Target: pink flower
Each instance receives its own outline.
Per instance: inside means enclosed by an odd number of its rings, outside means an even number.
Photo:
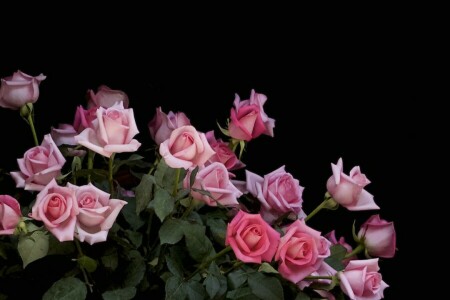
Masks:
[[[0,96],[0,106],[5,108],[14,109],[18,109],[27,103],[35,103],[39,96],[39,85],[41,81],[45,80],[46,76],[42,74],[35,77],[25,74],[19,70],[13,73],[13,75],[5,78],[1,79]]]
[[[192,197],[202,201],[211,206],[217,206],[219,202],[222,206],[235,206],[239,205],[237,200],[242,194],[230,181],[228,172],[226,168],[222,163],[215,162],[198,171],[192,188],[208,191],[214,199],[193,190],[191,192]],[[184,185],[188,187],[190,178],[186,175]]]
[[[229,127],[228,127],[230,136],[235,139],[249,141],[257,137],[262,134],[265,134],[273,137],[273,131],[275,120],[268,117],[264,111],[263,106],[267,100],[267,97],[263,94],[258,94],[252,89],[250,99],[241,101],[240,98],[236,93],[234,103],[235,108],[231,108],[231,113]]]
[[[247,189],[253,196],[257,197],[261,204],[261,213],[263,217],[267,222],[271,223],[284,214],[288,212],[293,212],[296,216],[300,216],[302,205],[302,195],[304,188],[299,185],[299,181],[292,176],[291,174],[286,172],[284,165],[276,170],[264,176],[264,178],[256,174],[246,170],[246,175]]]
[[[74,190],[68,187],[59,187],[54,179],[36,196],[36,201],[32,208],[32,212],[29,216],[36,220],[42,221],[49,232],[50,232],[60,241],[69,241],[73,240],[76,220],[79,211]]]
[[[275,254],[280,238],[280,234],[266,223],[259,214],[250,214],[240,210],[228,225],[225,244],[230,245],[238,259],[247,263],[260,263],[264,261],[270,262]]]
[[[173,130],[182,126],[191,125],[190,121],[184,113],[180,112],[174,113],[171,110],[167,115],[161,110],[161,106],[156,109],[156,113],[154,117],[148,124],[149,131],[152,138],[159,146],[163,142],[169,138]]]
[[[374,259],[362,260],[351,260],[344,270],[344,271],[337,273],[340,280],[340,286],[343,292],[352,300],[376,300],[384,298],[383,292],[388,286],[382,279],[380,272],[379,274],[378,258]]]
[[[379,215],[373,215],[362,225],[358,234],[358,238],[363,240],[367,251],[369,255],[379,257],[390,258],[394,257],[396,249],[396,233],[394,227],[394,223],[381,219]]]
[[[69,184],[68,186],[75,191],[77,206],[78,204],[79,211],[75,228],[75,235],[81,242],[85,241],[92,245],[92,244],[105,241],[107,240],[109,230],[113,225],[120,211],[127,202],[117,199],[110,199],[110,194],[107,194],[90,183],[81,187]]]
[[[228,143],[224,142],[220,139],[216,139],[214,135],[214,131],[208,131],[206,135],[207,140],[211,147],[215,152],[215,154],[209,158],[208,163],[219,162],[224,164],[226,168],[230,171],[242,168],[246,166],[239,160],[234,152],[229,148]]]
[[[330,242],[321,236],[320,232],[316,231],[305,224],[304,220],[297,220],[286,228],[286,233],[281,239],[275,256],[275,260],[279,261],[279,265],[278,270],[284,278],[296,284],[307,276],[319,269],[324,259],[330,255]]]
[[[10,235],[14,233],[16,227],[20,221],[22,216],[20,208],[20,205],[16,199],[8,195],[0,195],[0,235]]]
[[[118,103],[123,102],[123,107],[128,109],[129,104],[129,100],[127,95],[123,91],[117,90],[113,90],[108,87],[102,84],[97,90],[96,95],[92,90],[88,90],[88,108],[97,107],[110,108]]]
[[[134,117],[133,109],[124,109],[122,102],[106,109],[100,106],[96,111],[96,119],[92,121],[91,127],[84,129],[79,135],[75,136],[75,140],[80,144],[104,156],[109,157],[114,153],[133,152],[137,150],[141,144],[133,138],[139,132]]]
[[[379,208],[374,201],[372,195],[362,188],[371,182],[361,173],[360,168],[357,166],[352,169],[349,176],[343,173],[343,166],[342,157],[338,161],[337,165],[331,164],[332,166],[333,175],[327,180],[327,189],[328,191],[336,202],[350,210],[358,211],[359,210],[366,210],[379,209]]]
[[[319,267],[320,268],[316,271],[311,273],[310,276],[333,276],[338,272],[330,266],[324,261],[323,261]],[[297,283],[297,284],[301,290],[304,290],[304,288],[310,286],[312,282],[317,282],[326,284],[330,284],[332,280],[328,279],[318,279],[314,280],[303,280]],[[333,294],[327,291],[323,290],[315,290],[317,293],[326,299],[331,300],[335,300],[335,298]]]
[[[52,139],[50,133],[44,136],[43,141],[40,146],[34,147],[26,151],[23,158],[17,160],[19,165],[20,171],[10,173],[16,183],[16,187],[23,188],[26,190],[31,190],[40,191],[53,179],[60,175],[61,175],[61,170],[66,161],[62,154]]]
[[[78,106],[76,110],[74,121],[73,125],[67,124],[59,124],[58,128],[51,128],[51,134],[57,146],[64,145],[77,145],[77,141],[75,140],[75,136],[82,132],[85,129],[91,127],[92,123],[97,117],[96,112],[97,108],[95,107],[88,110],[85,110],[82,106]]]
[[[338,240],[335,235],[335,230],[333,230],[324,236],[330,241],[332,245],[340,245],[344,247],[347,251],[347,253],[351,253],[353,249],[351,245],[346,242],[344,237],[340,237]],[[353,259],[356,259],[356,255],[354,256],[353,256],[343,260],[344,265],[348,264],[349,261]]]
[[[159,152],[169,166],[173,168],[182,168],[186,169],[198,166],[203,166],[208,159],[215,153],[207,141],[204,133],[197,132],[197,131],[193,126],[187,125],[178,128],[172,131],[169,139],[160,144]]]

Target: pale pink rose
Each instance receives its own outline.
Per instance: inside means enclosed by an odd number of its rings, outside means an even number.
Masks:
[[[0,97],[0,106],[5,108],[14,109],[18,109],[27,103],[35,103],[39,96],[39,85],[41,81],[45,80],[46,76],[42,74],[35,77],[25,74],[19,70],[13,73],[13,75],[5,78],[1,78]]]
[[[84,129],[79,135],[75,136],[75,140],[80,144],[106,157],[110,157],[112,153],[133,152],[137,150],[141,144],[136,140],[132,138],[139,133],[134,117],[133,109],[124,109],[122,102],[106,109],[100,106],[96,111],[96,119],[92,121],[91,127]]]
[[[173,130],[178,128],[182,126],[191,125],[190,121],[184,113],[180,112],[174,113],[170,110],[168,114],[163,113],[160,106],[156,109],[156,113],[152,120],[148,124],[149,131],[153,140],[159,145],[163,142],[169,138]]]
[[[378,214],[376,215],[372,215],[361,227],[358,233],[358,238],[362,240],[369,255],[379,257],[390,258],[394,257],[396,249],[396,234],[393,222],[389,222],[380,218]]]
[[[211,146],[211,148],[215,151],[214,155],[210,157],[207,163],[219,162],[225,165],[226,168],[230,171],[238,169],[245,167],[245,164],[240,161],[237,157],[235,153],[229,148],[229,143],[224,142],[220,139],[216,139],[214,135],[214,131],[210,131],[206,133],[206,137],[208,142]]]
[[[75,137],[78,133],[72,125],[68,124],[60,124],[59,123],[58,128],[51,127],[51,134],[52,138],[57,146],[64,145],[76,145]]]
[[[324,261],[323,261],[318,270],[310,274],[309,276],[333,276],[338,272],[330,266]],[[297,283],[297,284],[301,290],[311,285],[311,283],[317,282],[325,284],[330,284],[332,280],[326,279],[317,279],[313,280],[303,280]],[[323,290],[315,290],[317,293],[326,299],[331,300],[335,300],[335,298],[333,294],[327,291]]]
[[[353,211],[380,209],[373,200],[373,196],[363,188],[371,182],[361,173],[360,168],[357,166],[350,171],[350,175],[343,174],[343,165],[342,158],[339,158],[337,165],[331,163],[333,174],[327,181],[327,189],[335,201],[349,210],[355,210]]]
[[[110,195],[90,183],[87,185],[81,186],[77,186],[70,184],[67,185],[75,191],[76,201],[78,205],[79,211],[75,228],[75,237],[82,242],[85,241],[92,245],[92,244],[105,241],[107,240],[109,230],[113,225],[120,211],[127,202],[119,199],[110,199]]]
[[[16,227],[20,221],[22,216],[20,208],[20,205],[16,199],[8,195],[0,195],[0,235],[10,235],[14,233]]]
[[[346,242],[344,237],[342,235],[338,240],[335,235],[335,230],[332,230],[332,231],[325,235],[324,236],[330,241],[332,245],[340,245],[344,247],[347,251],[347,253],[351,253],[353,250],[352,246]],[[342,261],[344,265],[348,264],[349,261],[357,258],[356,255],[351,257],[350,257]]]
[[[50,133],[44,136],[43,141],[40,146],[34,147],[25,152],[24,157],[17,160],[19,165],[20,171],[10,173],[16,183],[16,187],[28,190],[40,191],[53,179],[61,175],[61,170],[66,161],[64,157],[52,139]]]
[[[229,178],[228,170],[226,168],[222,163],[215,162],[201,169],[200,169],[196,175],[195,181],[192,187],[201,190],[209,191],[214,199],[210,197],[202,194],[193,190],[191,192],[192,198],[200,200],[211,206],[217,206],[218,203],[224,206],[235,206],[239,205],[237,200],[242,194],[232,183]],[[190,176],[186,176],[184,182],[186,189],[189,185]]]
[[[344,270],[344,271],[338,273],[338,278],[339,276],[341,290],[352,300],[376,300],[384,298],[383,292],[388,286],[382,279],[382,275],[379,273],[378,258],[373,259],[363,260],[351,260]]]
[[[274,259],[279,262],[278,270],[284,278],[294,283],[297,283],[319,269],[324,259],[330,255],[330,249],[331,243],[323,237],[322,238],[321,233],[311,228],[305,224],[304,220],[297,220],[285,229],[285,235],[281,239]]]
[[[273,131],[275,120],[268,117],[264,111],[263,106],[267,100],[267,97],[263,94],[259,94],[252,89],[250,99],[241,101],[239,96],[235,94],[234,106],[231,110],[230,122],[228,127],[230,136],[235,139],[249,141],[257,137],[262,134],[265,134],[273,137]]]
[[[93,90],[88,90],[88,108],[98,107],[109,108],[113,106],[118,103],[123,102],[123,107],[128,109],[129,105],[129,100],[127,95],[123,91],[117,90],[113,90],[108,87],[104,85],[102,85],[97,89],[97,93],[94,93]]]
[[[59,124],[58,128],[51,128],[51,134],[53,139],[58,146],[65,144],[66,145],[77,145],[77,141],[75,140],[75,136],[81,133],[85,129],[91,127],[92,123],[97,117],[96,112],[97,108],[95,107],[88,110],[85,110],[82,106],[78,106],[76,110],[74,121],[73,125],[67,124]]]
[[[285,165],[262,177],[256,174],[246,170],[246,174],[247,190],[261,202],[261,213],[263,217],[267,222],[271,223],[284,214],[291,211],[297,217],[301,216],[302,204],[302,195],[304,188],[300,186],[299,181],[290,174],[285,171]]]
[[[69,241],[73,240],[77,216],[79,211],[74,190],[68,187],[63,187],[59,186],[54,179],[36,196],[36,201],[32,208],[32,212],[29,216],[36,220],[42,221],[49,232],[50,232],[60,241]]]
[[[246,263],[260,263],[263,261],[271,262],[277,248],[280,238],[280,234],[262,219],[261,215],[257,214],[250,214],[240,210],[237,214],[227,226],[226,239],[225,244],[230,245],[238,259]]]
[[[169,139],[160,144],[159,152],[169,167],[176,168],[182,168],[187,169],[198,166],[203,166],[208,159],[215,153],[207,141],[205,134],[197,131],[193,126],[187,125],[178,128],[172,131]]]

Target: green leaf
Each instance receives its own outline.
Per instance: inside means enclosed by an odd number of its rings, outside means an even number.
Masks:
[[[279,272],[275,269],[269,263],[265,262],[263,262],[258,269],[259,272],[268,273],[278,274]]]
[[[22,259],[24,268],[30,263],[43,257],[47,255],[49,247],[49,238],[46,232],[40,231],[35,231],[28,235],[24,236],[20,236],[18,244],[18,251]]]
[[[280,299],[284,299],[283,289],[279,280],[275,277],[263,275],[264,274],[256,272],[249,275],[248,282],[249,286],[254,294],[258,297],[264,300]]]
[[[125,230],[125,232],[126,236],[131,243],[137,248],[139,248],[140,247],[142,243],[143,237],[142,233],[130,230]]]
[[[111,270],[115,270],[117,268],[118,264],[118,253],[116,248],[109,248],[106,252],[101,258],[101,261],[104,267]]]
[[[189,187],[192,187],[195,181],[197,173],[198,173],[199,168],[198,166],[193,170],[191,171],[190,176],[190,182],[189,180],[190,184]]]
[[[93,259],[85,255],[84,255],[77,259],[78,264],[84,268],[90,273],[94,272],[97,268],[97,262]]]
[[[209,274],[205,279],[204,282],[205,287],[208,294],[211,299],[214,298],[221,288],[219,279],[218,278],[214,276]]]
[[[144,259],[137,250],[131,250],[128,254],[129,261],[128,262],[124,272],[125,276],[124,275],[125,280],[123,282],[123,287],[133,287],[137,286],[142,279],[145,273],[146,269],[146,264]]]
[[[227,225],[224,220],[220,219],[207,219],[206,223],[209,228],[214,240],[218,243],[223,246],[225,242]]]
[[[155,180],[154,176],[146,174],[144,174],[139,184],[136,188],[135,192],[136,198],[136,214],[139,215],[148,205],[151,199],[153,187]]]
[[[71,168],[72,172],[75,173],[80,170],[82,169],[82,162],[80,157],[76,156],[74,156],[72,161]]]
[[[166,296],[165,299],[168,300],[182,300],[186,298],[186,292],[181,278],[176,276],[171,276],[173,277],[168,278],[165,285]]]
[[[221,274],[220,270],[215,262],[212,262],[208,268],[208,274],[206,278],[205,279],[204,284],[207,292],[210,297],[210,298],[219,297],[225,294],[227,290],[227,281],[225,276]]]
[[[295,299],[296,300],[311,300],[311,298],[305,293],[301,291],[298,291],[298,293]]]
[[[186,222],[182,220],[176,219],[167,219],[162,225],[159,231],[160,243],[163,244],[170,244],[172,245],[177,243],[183,238],[184,232],[183,228],[186,224]]]
[[[121,212],[125,219],[134,231],[142,227],[145,223],[145,222],[140,215],[136,215],[136,198],[132,197],[131,198],[125,197],[124,199],[129,203],[123,207],[121,211]]]
[[[183,271],[182,267],[178,261],[174,259],[172,259],[172,257],[168,255],[166,255],[166,263],[169,270],[172,274],[179,277],[183,277]]]
[[[257,299],[250,288],[248,287],[242,287],[235,290],[230,291],[228,292],[226,297],[227,299],[246,300],[253,300]]]
[[[157,188],[154,196],[154,200],[150,202],[150,207],[154,208],[155,212],[159,219],[160,219],[162,223],[166,217],[173,211],[175,202],[171,194],[167,191],[161,188]]]
[[[53,284],[47,292],[43,296],[42,300],[84,300],[87,294],[87,290],[85,285],[82,281],[78,279],[73,277],[64,278],[57,281]]]
[[[182,187],[182,182],[184,178],[186,175],[186,170],[182,168],[178,169],[172,168],[167,165],[163,159],[158,163],[158,166],[155,172],[155,178],[156,184],[160,186],[161,187],[166,188],[171,190],[173,189],[177,171],[180,170],[179,182],[178,185]]]
[[[197,281],[191,280],[186,283],[185,284],[185,289],[189,300],[196,300],[203,299],[206,297],[206,293],[204,288],[202,284]]]
[[[183,228],[187,247],[189,253],[192,258],[199,262],[215,254],[215,252],[212,244],[205,234],[205,226],[194,224],[187,223]]]
[[[132,166],[136,165],[140,165],[141,161],[144,157],[137,154],[132,154],[129,158],[125,160],[115,159],[114,164],[113,172],[114,174],[119,170],[121,166],[125,165]],[[150,164],[145,162],[144,161],[145,165]]]
[[[105,300],[129,300],[134,298],[136,294],[136,288],[134,287],[129,287],[121,289],[120,289],[104,292],[101,297]]]
[[[330,247],[330,252],[331,252],[330,256],[325,259],[324,261],[328,264],[334,269],[338,271],[342,271],[345,267],[343,263],[341,262],[345,259],[344,258],[347,253],[347,249],[341,245],[334,245]]]
[[[228,279],[230,286],[232,289],[236,289],[243,285],[247,280],[248,278],[248,274],[241,269],[238,269],[228,274]]]

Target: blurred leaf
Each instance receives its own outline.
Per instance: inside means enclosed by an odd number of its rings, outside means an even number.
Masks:
[[[235,290],[229,291],[226,296],[227,299],[246,300],[253,300],[257,299],[250,288],[248,287],[242,287]]]
[[[189,180],[190,184],[189,187],[191,188],[193,185],[195,181],[197,173],[198,173],[199,168],[198,166],[193,170],[191,171],[190,176],[190,182]]]
[[[144,259],[139,252],[135,250],[131,250],[128,254],[129,261],[128,261],[124,272],[124,276],[125,280],[123,282],[123,287],[133,287],[137,286],[142,279],[145,273],[146,269],[146,264]]]
[[[142,243],[143,237],[142,233],[130,230],[125,230],[125,234],[129,241],[137,248],[139,248],[140,247]]]
[[[217,296],[218,297],[224,295],[227,290],[227,281],[225,276],[221,274],[220,270],[215,262],[212,262],[208,268],[208,274],[204,282],[205,287],[208,294],[211,299]]]
[[[172,245],[177,243],[183,238],[184,232],[183,228],[186,224],[186,222],[182,220],[178,219],[167,219],[162,225],[159,231],[160,243],[163,244],[172,244]]]
[[[151,165],[151,163],[145,162],[141,160],[145,158],[144,157],[137,154],[132,154],[129,158],[125,160],[115,159],[114,163],[113,174],[117,173],[121,166],[126,165],[131,166],[129,167],[134,166],[136,165],[140,167],[147,167]]]
[[[248,282],[249,286],[254,294],[258,297],[264,300],[280,299],[284,299],[283,289],[279,280],[275,277],[264,275],[258,272],[256,272],[249,275]]]
[[[279,272],[275,269],[269,263],[265,262],[263,262],[258,269],[259,272],[269,273],[278,274]]]
[[[105,300],[129,300],[134,298],[136,294],[136,288],[134,287],[129,287],[121,289],[120,289],[104,292],[101,297]]]
[[[347,253],[347,249],[341,245],[334,245],[330,247],[330,252],[331,252],[330,256],[325,259],[324,261],[328,264],[334,269],[338,271],[342,271],[345,267],[343,263],[341,262],[345,259],[344,258]]]
[[[166,263],[169,270],[172,274],[179,277],[183,277],[183,269],[179,262],[178,261],[171,258],[171,256],[167,255],[166,256]]]
[[[216,253],[211,242],[205,234],[205,226],[194,224],[187,223],[183,228],[186,241],[186,245],[190,254],[192,258],[199,262]]]
[[[114,270],[117,268],[118,264],[118,256],[117,249],[115,248],[109,248],[106,252],[101,258],[101,261],[104,267],[110,269],[110,270]]]
[[[97,268],[97,262],[93,259],[92,258],[85,255],[83,255],[77,259],[77,261],[81,267],[82,266],[85,269],[90,273],[94,272]]]
[[[296,300],[311,300],[311,298],[305,293],[301,291],[298,291],[298,293],[295,299]]]
[[[217,277],[210,274],[208,274],[204,281],[205,288],[210,298],[213,299],[219,291],[221,286],[220,287],[220,282],[218,278]]]
[[[56,239],[53,235],[49,235],[49,247],[47,255],[66,255],[74,253],[76,251],[74,243],[71,241],[60,242],[60,241]]]
[[[189,300],[196,300],[203,299],[206,297],[206,293],[204,288],[202,284],[197,281],[191,280],[186,283],[185,284],[185,289]]]
[[[144,174],[139,184],[136,188],[135,192],[136,196],[136,214],[139,215],[148,205],[151,199],[153,187],[155,180],[155,179],[152,175]]]
[[[133,197],[129,198],[126,197],[125,200],[129,203],[123,207],[121,211],[122,214],[129,225],[130,225],[133,230],[136,230],[142,227],[145,223],[145,222],[140,215],[136,215],[136,198]]]
[[[153,201],[150,202],[149,206],[153,208],[154,208],[155,212],[160,220],[161,220],[162,223],[166,217],[173,211],[175,202],[171,194],[167,191],[161,188],[156,188],[156,189]]]
[[[76,278],[72,277],[67,277],[69,278],[64,278],[57,281],[53,284],[50,288],[43,296],[42,300],[84,300],[87,294],[87,290],[85,284],[80,280]]]
[[[176,176],[176,170],[178,169],[170,168],[165,162],[163,158],[158,164],[154,175],[155,177],[156,184],[160,186],[160,187],[169,188],[173,188],[173,182]]]
[[[107,179],[109,174],[108,171],[107,171],[103,169],[82,169],[78,171],[74,174],[77,178],[83,177],[81,178],[87,178],[89,174],[90,176],[91,174],[91,180],[96,181],[100,181],[103,179]]]
[[[71,167],[72,173],[76,173],[78,171],[82,169],[82,162],[80,157],[76,156],[74,156],[72,162]]]
[[[207,219],[206,223],[209,228],[214,240],[215,241],[221,245],[224,246],[226,235],[227,224],[226,224],[224,220],[220,219]]]
[[[248,278],[248,274],[241,269],[238,269],[228,274],[228,280],[232,289],[236,289],[243,285],[247,280]]]
[[[166,293],[165,298],[167,300],[182,300],[186,298],[186,292],[181,278],[177,276],[173,276],[169,278],[168,278],[165,285],[165,289]]]
[[[49,247],[49,238],[46,232],[40,231],[34,231],[29,235],[24,236],[24,235],[20,236],[18,244],[18,251],[22,259],[24,268],[30,263],[43,257],[47,255]]]

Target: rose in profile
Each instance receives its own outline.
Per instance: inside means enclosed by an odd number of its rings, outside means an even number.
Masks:
[[[371,256],[390,258],[394,257],[396,249],[396,234],[393,222],[389,222],[380,218],[378,214],[370,217],[361,227],[358,233],[358,238],[362,240],[365,246],[367,253]]]
[[[216,139],[214,135],[214,131],[208,131],[206,135],[207,140],[211,147],[215,152],[215,154],[209,158],[208,163],[219,162],[225,165],[226,169],[230,171],[238,169],[245,167],[245,164],[241,162],[233,151],[229,148],[229,144],[225,142],[220,139]]]
[[[92,123],[97,117],[96,112],[97,108],[96,107],[86,110],[82,106],[78,106],[75,115],[73,125],[67,124],[59,124],[58,128],[51,128],[51,134],[53,139],[58,146],[65,144],[66,145],[77,145],[75,138],[75,136],[82,132],[85,129],[91,127]]]
[[[161,106],[156,109],[156,113],[154,117],[148,124],[149,131],[152,138],[155,142],[159,145],[170,137],[172,131],[182,126],[191,125],[190,121],[187,117],[183,112],[178,112],[174,113],[170,110],[168,114],[162,112]]]
[[[102,84],[97,90],[97,94],[92,90],[88,90],[88,108],[98,107],[109,108],[113,106],[118,103],[123,102],[123,107],[128,109],[129,104],[129,100],[127,95],[123,91],[110,89],[110,88]]]
[[[14,109],[18,109],[27,103],[35,103],[39,96],[39,85],[41,81],[45,80],[46,76],[42,74],[35,77],[29,75],[22,72],[19,70],[13,73],[13,75],[5,78],[1,78],[0,97],[0,106],[5,108]]]
[[[16,199],[8,195],[0,195],[0,235],[10,235],[14,233],[16,227],[20,221],[22,216],[20,208],[20,205]]]

